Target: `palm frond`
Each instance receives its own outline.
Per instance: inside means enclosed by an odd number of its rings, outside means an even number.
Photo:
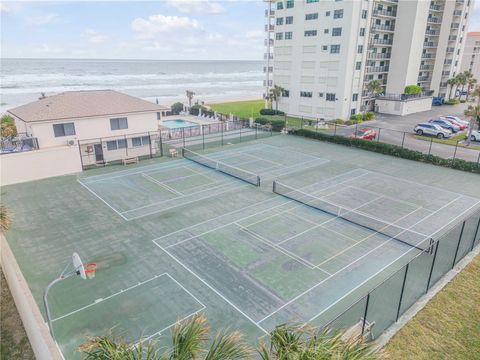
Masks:
[[[252,350],[248,344],[244,341],[241,333],[237,332],[233,332],[229,333],[226,329],[217,334],[212,343],[204,359],[205,360],[237,360],[248,359],[252,357]]]
[[[9,230],[11,225],[11,221],[10,212],[4,205],[0,205],[0,230],[1,232],[5,232]]]
[[[203,350],[203,345],[208,338],[209,328],[206,322],[206,318],[202,314],[198,314],[193,317],[185,321],[177,322],[172,331],[172,346],[171,353],[169,357],[172,360],[185,360],[196,359]]]

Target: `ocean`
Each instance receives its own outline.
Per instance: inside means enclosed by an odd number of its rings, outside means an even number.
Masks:
[[[1,111],[38,99],[42,92],[50,95],[62,92],[76,90],[113,89],[151,101],[155,101],[168,106],[177,101],[186,102],[185,90],[193,90],[196,94],[194,101],[214,102],[229,100],[254,99],[262,98],[263,65],[262,61],[196,61],[126,60],[56,59],[0,59],[0,93]]]

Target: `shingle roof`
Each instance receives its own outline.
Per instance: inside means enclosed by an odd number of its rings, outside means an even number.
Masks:
[[[51,120],[72,119],[110,115],[117,115],[141,112],[156,112],[169,110],[167,107],[152,103],[148,101],[115,91],[111,90],[95,90],[93,91],[74,91],[61,93],[8,110],[8,112],[26,122],[34,122]]]

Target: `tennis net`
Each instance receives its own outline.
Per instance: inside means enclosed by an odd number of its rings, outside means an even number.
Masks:
[[[365,214],[357,210],[346,208],[314,196],[293,188],[274,180],[273,185],[273,192],[292,200],[342,219],[356,225],[383,235],[389,239],[393,239],[404,244],[422,251],[431,251],[434,240],[427,236],[405,228],[400,227],[394,224],[385,222],[381,220]]]
[[[246,170],[235,167],[202,155],[190,150],[183,148],[182,151],[183,157],[189,160],[199,164],[223,173],[251,184],[256,186],[260,186],[260,176],[257,175]]]

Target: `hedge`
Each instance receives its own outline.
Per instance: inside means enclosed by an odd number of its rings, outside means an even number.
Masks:
[[[456,99],[450,99],[446,101],[445,100],[444,104],[449,105],[455,105],[460,103],[460,100]]]
[[[266,109],[261,109],[260,112],[261,115],[285,115],[285,113],[281,111],[272,109],[264,108]]]
[[[284,120],[273,120],[261,117],[255,119],[255,123],[257,123],[263,125],[270,124],[272,127],[272,131],[273,131],[279,132],[284,128],[285,124]]]
[[[316,132],[304,129],[299,129],[288,132],[291,134],[304,137],[352,147],[358,148],[383,154],[416,161],[437,165],[473,173],[480,173],[480,164],[460,159],[445,159],[441,157],[433,155],[428,155],[418,151],[400,147],[400,146],[356,138],[349,138],[337,135],[329,135],[324,133]]]

